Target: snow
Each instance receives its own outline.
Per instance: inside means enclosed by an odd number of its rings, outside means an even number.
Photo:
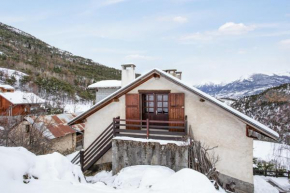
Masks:
[[[72,160],[79,152],[80,151],[76,151],[70,154],[66,155],[66,157],[69,161],[73,161]]]
[[[64,112],[67,113],[78,113],[83,112],[89,109],[93,104],[94,103],[66,103],[64,107]]]
[[[33,93],[27,93],[19,91],[14,91],[16,92],[12,92],[0,93],[0,95],[9,101],[13,104],[41,104],[45,102],[45,100],[39,97]]]
[[[161,145],[165,145],[169,143],[178,145],[179,146],[185,146],[189,145],[189,144],[188,140],[187,142],[181,141],[165,140],[148,139],[137,138],[129,137],[122,137],[118,136],[120,137],[115,137],[112,139],[123,140],[135,141],[144,142],[151,142],[160,143]]]
[[[267,161],[276,160],[282,165],[283,165],[290,170],[290,150],[289,152],[290,147],[286,145],[277,143],[265,142],[261,141],[257,141],[255,140],[253,144],[253,156],[256,158],[263,159],[261,160]],[[284,149],[281,151],[279,151],[279,149]]]
[[[88,86],[89,89],[98,88],[120,88],[121,86],[121,81],[119,80],[102,80],[104,81],[100,81],[95,83]]]
[[[9,85],[1,84],[0,83],[0,87],[6,89],[13,89],[15,88]]]
[[[87,177],[88,183],[85,180],[79,166],[73,165],[68,158],[58,153],[54,153],[46,155],[37,156],[28,151],[24,148],[20,147],[0,147],[0,183],[1,191],[8,193],[24,193],[22,192],[37,193],[39,192],[44,193],[58,192],[83,193],[145,193],[177,193],[213,193],[218,192],[210,181],[202,174],[190,169],[183,169],[177,172],[163,166],[133,166],[122,169],[117,175],[113,176],[111,172],[103,171],[92,177]],[[28,173],[29,179],[23,179]]]
[[[279,191],[267,182],[260,176],[254,176],[254,193],[279,193]]]
[[[0,55],[4,55],[4,53],[0,51]]]

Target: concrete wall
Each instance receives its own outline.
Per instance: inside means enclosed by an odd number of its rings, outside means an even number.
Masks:
[[[113,139],[112,146],[112,168],[113,174],[118,173],[122,169],[129,166],[138,165],[159,165],[168,167],[176,171],[188,167],[188,146],[179,146],[175,144],[168,144],[162,145],[157,142],[151,142],[147,143],[143,142]]]
[[[106,97],[114,92],[120,88],[99,88],[97,92],[96,93],[96,102],[98,102],[105,98]]]
[[[231,114],[211,103],[207,101],[203,102],[200,102],[200,97],[173,83],[162,77],[159,79],[152,78],[130,92],[131,93],[138,93],[138,90],[171,90],[171,93],[185,93],[185,113],[188,118],[188,124],[191,128],[194,135],[195,139],[205,143],[210,147],[219,146],[215,149],[215,153],[221,158],[217,165],[217,169],[224,174],[246,182],[253,183],[252,163],[253,155],[253,139],[246,137],[246,124]],[[125,96],[119,97],[119,102],[114,102],[87,118],[85,138],[85,149],[112,121],[113,117],[120,116],[125,119]],[[103,162],[107,162],[111,160],[103,160]]]

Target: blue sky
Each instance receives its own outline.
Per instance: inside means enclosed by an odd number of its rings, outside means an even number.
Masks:
[[[64,0],[36,1],[30,0],[22,1],[0,1],[0,22],[16,27],[35,36],[51,45],[84,57],[90,58],[99,63],[117,68],[124,63],[133,63],[137,65],[137,72],[141,73],[154,68],[167,69],[176,68],[183,71],[183,79],[190,84],[198,84],[206,82],[227,82],[252,73],[281,73],[290,71],[290,0],[284,0],[166,0],[118,0],[88,1]]]

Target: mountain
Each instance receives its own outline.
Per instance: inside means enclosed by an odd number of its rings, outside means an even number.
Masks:
[[[196,87],[204,92],[209,94],[217,98],[229,98],[238,99],[242,97],[247,96],[254,95],[260,93],[269,88],[281,85],[281,84],[290,83],[290,73],[286,73],[288,74],[280,74],[282,75],[276,74],[271,75],[261,74],[254,74],[248,77],[238,79],[238,80],[225,84],[207,84],[196,86]]]
[[[290,144],[290,83],[284,84],[279,86],[268,89],[256,95],[244,97],[238,100],[230,105],[234,108],[247,115],[277,131],[280,135],[280,139],[285,143]]]
[[[86,90],[87,85],[99,80],[110,79],[121,79],[121,71],[116,69],[105,66],[86,58],[76,56],[69,52],[61,50],[46,43],[27,33],[13,27],[0,23],[0,67],[14,70],[22,72],[28,75],[22,77],[18,86],[12,77],[6,78],[2,76],[2,81],[12,84],[12,86],[19,87],[20,90],[24,90],[31,91],[45,98],[49,98],[51,100],[59,100],[59,99],[76,101],[74,100],[94,100],[94,93]]]

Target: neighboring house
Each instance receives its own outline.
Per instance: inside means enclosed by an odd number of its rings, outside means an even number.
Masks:
[[[71,113],[67,114],[45,115],[38,116],[24,117],[25,121],[22,122],[18,128],[22,132],[24,137],[29,141],[32,141],[28,138],[30,137],[31,128],[36,129],[43,134],[46,138],[50,140],[51,144],[51,150],[47,153],[54,152],[59,152],[63,154],[68,154],[81,149],[83,145],[83,136],[85,124],[78,124],[71,126],[67,126],[67,122],[77,116]]]
[[[96,92],[96,103],[107,97],[107,96],[111,94],[117,90],[121,88],[121,81],[119,80],[104,80],[95,83],[88,86],[88,89],[97,91]]]
[[[45,100],[39,97],[33,93],[27,93],[19,91],[15,91],[12,89],[2,87],[2,91],[4,91],[5,92],[0,92],[0,116],[14,116],[25,115],[34,114],[34,113],[39,111],[41,106],[41,105],[45,103]]]
[[[181,122],[184,122],[184,132],[193,134],[195,139],[204,143],[210,147],[216,147],[215,152],[220,159],[216,166],[220,173],[229,179],[234,179],[241,184],[246,184],[248,193],[253,191],[253,138],[258,138],[262,135],[275,140],[280,137],[277,133],[264,125],[228,106],[222,102],[181,81],[181,73],[175,74],[176,70],[170,70],[166,72],[158,69],[153,69],[146,73],[135,79],[135,66],[129,65],[122,65],[122,88],[100,101],[85,112],[72,119],[68,124],[72,125],[86,122],[86,131],[84,137],[84,148],[86,151],[93,142],[103,139],[111,139],[102,136],[108,132],[113,133],[116,137],[116,131],[121,129],[121,126],[128,132],[123,132],[122,136],[136,136],[143,133],[143,129],[142,125],[147,126],[147,137],[150,136],[148,128],[151,126],[147,123],[153,122],[159,124],[159,128],[163,128],[175,126],[179,126]],[[112,162],[112,153],[110,149],[111,144],[96,151],[95,156],[92,160],[98,164]],[[116,117],[121,117],[117,120],[125,120],[125,124],[116,126]],[[168,134],[172,133],[178,135],[175,129],[168,129]],[[142,129],[136,127],[139,125]],[[86,159],[85,155],[82,159]]]
[[[4,93],[7,92],[14,92],[15,91],[14,87],[13,87],[9,85],[1,85],[0,83],[0,92]]]

